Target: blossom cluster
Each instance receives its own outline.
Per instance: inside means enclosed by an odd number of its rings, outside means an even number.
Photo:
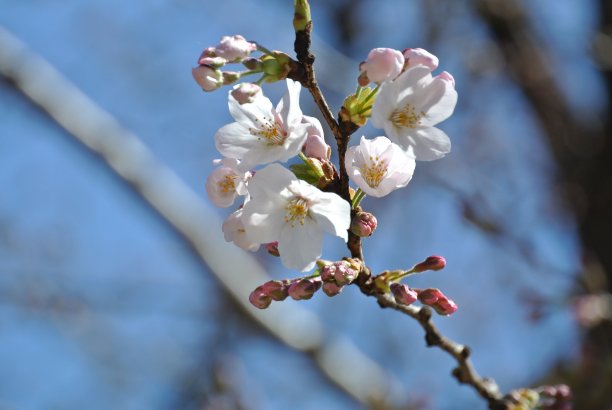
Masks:
[[[365,196],[382,197],[409,184],[418,160],[427,161],[443,157],[451,150],[448,135],[434,126],[452,114],[457,100],[453,77],[446,72],[432,76],[439,63],[437,57],[422,49],[407,49],[402,52],[386,48],[373,49],[360,67],[357,91],[345,101],[340,117],[359,126],[369,119],[374,127],[383,130],[387,134],[371,138],[361,137],[358,144],[347,149],[345,157],[345,172],[356,187],[349,198],[341,197],[337,187],[340,173],[331,161],[331,147],[326,143],[323,128],[319,120],[303,114],[299,101],[302,84],[287,78],[297,63],[284,53],[269,50],[238,35],[223,37],[217,46],[204,49],[193,72],[194,79],[206,91],[211,91],[252,74],[263,74],[257,82],[236,84],[228,94],[228,108],[234,121],[221,127],[214,136],[215,146],[223,158],[213,162],[217,167],[208,177],[205,187],[210,199],[218,207],[231,208],[240,196],[243,202],[227,217],[222,227],[225,239],[246,250],[256,251],[263,245],[270,254],[278,256],[285,267],[304,272],[319,266],[312,275],[285,281],[271,281],[254,290],[249,300],[259,309],[290,296],[295,300],[308,299],[320,288],[329,296],[337,295],[357,278],[362,270],[358,262],[348,260],[329,262],[320,260],[324,232],[348,241],[349,232],[360,237],[370,236],[376,228],[377,218],[361,209],[360,202]],[[457,306],[436,289],[414,290],[395,285],[391,289],[400,304],[412,298],[432,307],[441,314],[451,314]],[[286,79],[287,92],[275,106],[264,94],[261,84]],[[227,64],[243,64],[247,71],[221,71]],[[256,50],[263,54],[257,58],[250,56]],[[285,166],[297,157],[299,162]]]

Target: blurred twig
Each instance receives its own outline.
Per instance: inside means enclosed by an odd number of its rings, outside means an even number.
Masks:
[[[175,173],[153,156],[139,138],[121,126],[115,119],[79,90],[46,61],[33,53],[19,40],[0,26],[0,74],[13,82],[16,88],[37,105],[79,142],[97,154],[154,209],[189,243],[234,300],[250,318],[273,336],[292,348],[307,353],[332,383],[361,404],[380,409],[393,408],[390,387],[399,385],[379,365],[367,357],[349,342],[326,331],[316,316],[308,311],[293,304],[276,304],[269,309],[253,314],[254,308],[248,304],[248,296],[251,290],[268,279],[266,273],[255,257],[221,240],[221,222],[209,208]],[[400,397],[404,394],[396,391]]]

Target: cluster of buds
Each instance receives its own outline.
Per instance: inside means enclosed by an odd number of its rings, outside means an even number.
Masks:
[[[264,73],[258,83],[264,82],[274,82],[286,78],[291,69],[292,61],[287,54],[276,51],[270,51],[253,42],[248,42],[241,34],[231,36],[223,36],[218,45],[204,49],[197,61],[198,66],[192,69],[192,76],[204,91],[213,91],[224,85],[232,84],[246,75],[258,73]],[[244,71],[220,71],[224,66],[233,63],[241,64],[248,70]],[[251,53],[258,50],[264,54],[258,58],[250,57]]]
[[[319,261],[321,279],[323,282],[323,290],[325,294],[331,297],[341,293],[343,287],[352,283],[357,277],[361,269],[361,264],[359,260],[347,258],[345,260],[333,262],[325,261]]]
[[[545,386],[534,389],[519,389],[511,391],[506,397],[510,402],[508,410],[571,410],[572,406],[571,402],[572,396],[569,386],[563,384],[554,386]]]
[[[399,75],[411,67],[422,65],[427,67],[432,71],[437,68],[439,61],[437,57],[426,50],[419,48],[408,48],[401,52],[397,50],[389,48],[375,48],[370,51],[366,60],[359,65],[360,73],[357,83],[361,86],[366,86],[371,83],[381,84],[382,82],[395,80]]]
[[[260,309],[265,309],[270,306],[272,301],[282,301],[289,297],[295,300],[306,300],[311,299],[315,292],[321,288],[322,282],[320,277],[302,277],[291,280],[271,280],[259,286],[250,293],[249,300],[252,305]]]
[[[421,289],[413,289],[402,283],[391,283],[390,289],[397,303],[405,305],[410,305],[418,300],[424,305],[432,307],[438,314],[447,316],[455,312],[459,308],[454,301],[447,297],[438,289],[433,288]]]

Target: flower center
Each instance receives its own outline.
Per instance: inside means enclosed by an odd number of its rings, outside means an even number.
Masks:
[[[258,140],[262,140],[262,139],[270,145],[282,145],[287,137],[287,133],[279,123],[275,121],[269,120],[264,117],[263,122],[256,118],[255,121],[259,126],[258,128],[249,128],[249,132],[253,135],[257,137]]]
[[[377,155],[376,157],[370,156],[369,161],[364,164],[359,168],[362,175],[366,182],[370,187],[374,188],[378,187],[378,186],[387,173],[387,163],[383,160],[381,160]]]
[[[420,125],[421,118],[426,114],[422,111],[418,112],[417,113],[414,106],[410,104],[406,104],[405,106],[400,109],[394,111],[389,118],[395,126],[400,127],[414,128],[418,125]]]
[[[228,174],[223,177],[224,178],[218,181],[217,184],[219,188],[222,193],[227,193],[235,191],[236,186],[235,185],[235,180],[237,177],[236,175]]]
[[[289,201],[285,209],[286,209],[285,222],[290,224],[294,228],[297,221],[300,225],[304,225],[305,218],[308,216],[309,207],[309,203],[306,199],[299,197],[295,197]]]

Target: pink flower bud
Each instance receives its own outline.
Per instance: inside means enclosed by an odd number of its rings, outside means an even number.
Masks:
[[[416,273],[431,270],[435,271],[440,270],[444,268],[446,264],[445,258],[441,256],[429,256],[426,260],[414,266],[412,270]]]
[[[357,278],[358,272],[351,268],[347,262],[343,261],[342,262],[338,262],[338,266],[334,276],[335,281],[337,285],[342,286],[347,285],[351,283]]]
[[[377,226],[377,221],[376,217],[372,214],[367,212],[362,212],[357,213],[352,219],[350,228],[351,232],[358,236],[363,237],[368,237],[373,233]]]
[[[376,48],[371,50],[365,62],[360,65],[360,69],[361,73],[366,73],[368,78],[372,82],[379,83],[386,81],[394,80],[401,72],[404,64],[404,56],[397,50],[386,48]]]
[[[223,85],[223,77],[222,72],[218,70],[207,66],[202,65],[192,69],[192,75],[195,80],[201,88],[205,91],[213,91],[217,89]]]
[[[252,291],[249,297],[249,302],[257,308],[261,309],[265,309],[269,307],[272,301],[271,297],[266,294],[263,290],[262,286],[258,286],[254,291]]]
[[[198,59],[197,65],[205,65],[202,62],[204,59],[212,57],[217,57],[214,47],[209,47],[205,49],[204,49]]]
[[[342,292],[343,287],[336,284],[337,283],[331,282],[326,282],[322,284],[322,289],[325,294],[330,297],[334,296]]]
[[[335,283],[335,278],[336,266],[334,263],[330,263],[320,268],[320,276],[322,281],[326,283]]]
[[[416,290],[418,297],[419,301],[426,305],[432,305],[436,303],[440,298],[445,298],[444,294],[438,289],[428,288],[429,289]]]
[[[251,83],[241,83],[235,86],[231,92],[232,97],[240,104],[251,103],[259,96],[263,96],[261,86]]]
[[[439,60],[436,56],[421,48],[408,48],[404,50],[403,55],[405,58],[405,62],[403,71],[407,70],[407,69],[418,65],[422,65],[428,67],[431,71],[435,70],[438,66]]]
[[[437,76],[433,78],[435,78],[450,82],[452,85],[454,89],[455,86],[455,82],[454,78],[451,74],[446,71],[444,71]]]
[[[311,298],[317,290],[321,287],[322,283],[320,278],[313,278],[309,279],[301,279],[292,283],[289,287],[288,294],[295,300],[307,300]]]
[[[254,43],[248,42],[242,35],[235,35],[233,36],[226,36],[222,37],[219,44],[215,48],[215,53],[220,56],[231,62],[237,62],[249,56],[251,52],[255,51],[258,46]]]
[[[312,157],[322,159],[328,159],[331,153],[331,147],[325,142],[323,130],[320,122],[317,118],[308,116],[303,116],[302,123],[309,124],[307,131],[308,135],[305,143],[302,149],[304,154],[308,157]]]
[[[432,306],[437,313],[441,315],[449,315],[457,311],[458,307],[454,301],[445,297],[440,299],[434,304]]]
[[[285,282],[276,280],[272,280],[267,282],[260,286],[263,293],[268,296],[275,301],[281,301],[287,298],[288,292],[289,284]]]
[[[395,298],[396,302],[405,305],[409,305],[413,303],[417,300],[418,296],[416,292],[408,287],[407,285],[399,283],[392,283],[390,286],[391,291]]]
[[[265,245],[266,249],[266,250],[269,254],[273,256],[280,257],[280,254],[278,248],[278,243],[277,241],[275,242],[269,243]]]

